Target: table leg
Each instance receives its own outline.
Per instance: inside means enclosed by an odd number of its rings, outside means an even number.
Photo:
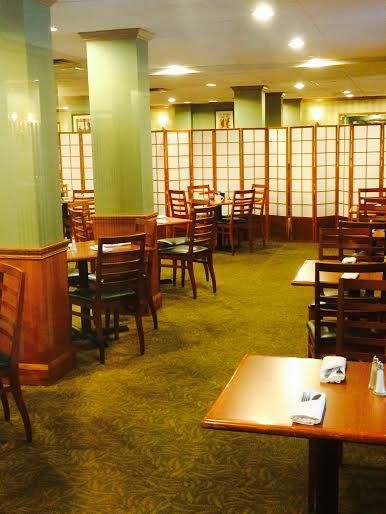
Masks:
[[[314,512],[317,514],[338,514],[339,484],[339,470],[341,446],[341,441],[319,439],[311,439],[309,442],[309,459],[308,482],[308,512]]]
[[[88,264],[87,260],[82,260],[78,262],[79,276],[79,283],[81,288],[88,288]],[[91,322],[87,319],[81,318],[82,334],[89,333],[91,332]],[[90,315],[90,309],[86,308],[81,308],[82,312],[86,315]]]

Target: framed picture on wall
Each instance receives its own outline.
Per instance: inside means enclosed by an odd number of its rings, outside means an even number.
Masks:
[[[73,127],[73,131],[76,132],[91,132],[91,122],[90,115],[85,114],[83,115],[73,115],[72,117]]]
[[[216,129],[228,129],[233,128],[234,124],[233,117],[233,111],[216,111]]]

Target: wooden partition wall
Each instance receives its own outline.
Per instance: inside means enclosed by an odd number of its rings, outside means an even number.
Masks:
[[[369,125],[316,126],[243,129],[219,129],[152,131],[152,155],[154,202],[155,210],[162,214],[168,213],[167,198],[168,189],[187,189],[188,185],[207,184],[231,198],[235,189],[248,188],[255,183],[266,183],[268,190],[268,200],[266,208],[267,227],[271,236],[301,240],[311,240],[316,238],[319,227],[333,225],[338,217],[347,218],[351,207],[357,203],[358,188],[371,187],[384,187],[386,159],[386,132],[383,124]],[[79,186],[92,188],[91,135],[61,133],[60,138],[61,172],[63,181],[73,190]],[[224,214],[230,208],[223,206]]]

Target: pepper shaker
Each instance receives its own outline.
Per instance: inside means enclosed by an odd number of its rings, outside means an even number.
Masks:
[[[372,361],[370,376],[368,387],[369,389],[374,390],[376,384],[377,372],[379,360],[375,354]]]
[[[386,393],[384,381],[384,367],[382,362],[379,362],[378,365],[376,377],[376,384],[373,393],[376,395],[382,395],[380,396],[386,395]]]

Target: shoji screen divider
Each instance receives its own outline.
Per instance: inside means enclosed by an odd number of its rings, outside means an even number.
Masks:
[[[59,153],[60,173],[62,184],[67,184],[69,192],[75,189],[85,189],[86,185],[83,136],[90,136],[90,145],[91,143],[91,134],[73,133],[61,132],[63,133],[59,133]],[[86,149],[87,157],[90,157],[89,144],[88,145],[89,139],[86,138]],[[90,181],[89,174],[90,168],[88,167],[87,170],[87,183],[89,184],[92,179]],[[92,175],[92,161],[91,163],[91,173]],[[90,163],[87,161],[88,166]]]
[[[166,136],[166,131],[153,131],[151,135],[152,151],[152,161],[153,183],[153,187],[154,209],[160,214],[166,214],[167,196],[166,188],[167,180],[167,172],[165,155],[166,151],[166,146],[165,142]]]
[[[241,188],[242,180],[242,156],[241,133],[241,129],[217,129],[215,133],[216,174],[215,189],[225,194],[225,198],[232,198],[233,191]],[[229,213],[229,206],[223,206],[223,213]]]
[[[166,189],[179,190],[187,190],[187,189],[191,182],[191,145],[190,130],[179,130],[177,131],[165,131],[165,167]]]
[[[275,236],[289,238],[289,226],[288,222],[290,201],[289,188],[290,181],[288,161],[288,129],[285,127],[271,128],[267,129],[268,135],[267,167],[268,205],[268,209],[270,225],[270,233]]]
[[[386,173],[386,131],[384,123],[381,128],[381,159],[382,183],[382,187],[386,187],[385,181]]]
[[[352,204],[352,179],[350,170],[352,170],[352,126],[346,125],[342,125],[338,127],[338,166],[339,170],[338,189],[339,198],[338,201],[338,216],[346,218],[349,216],[349,210]]]
[[[215,188],[216,177],[215,172],[215,131],[210,129],[208,130],[192,130],[191,135],[192,174],[192,185],[199,185],[208,184],[213,188]]]

